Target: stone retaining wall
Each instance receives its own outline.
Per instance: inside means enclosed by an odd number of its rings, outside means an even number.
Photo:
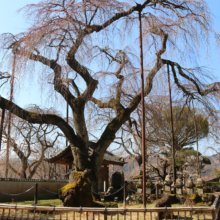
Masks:
[[[8,202],[12,201],[12,197],[14,200],[14,202],[19,201],[34,201],[34,197],[35,187],[29,191],[23,194],[20,193],[22,193],[26,191],[32,187],[37,183],[38,183],[38,200],[45,199],[53,199],[58,198],[57,194],[50,193],[45,191],[46,190],[56,193],[57,193],[59,189],[68,183],[66,180],[51,180],[25,179],[12,179],[8,178],[8,179],[4,178],[0,178],[0,202]],[[4,193],[9,194],[21,194],[22,195],[11,196],[2,194]]]

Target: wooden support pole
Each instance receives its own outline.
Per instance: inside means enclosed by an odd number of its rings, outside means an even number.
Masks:
[[[8,124],[7,139],[6,156],[6,161],[5,174],[5,178],[8,178],[9,162],[9,156],[10,140],[11,123],[11,114],[9,111],[8,116]],[[15,70],[16,64],[16,55],[14,55],[13,60],[13,65],[11,78],[10,93],[10,100],[12,103],[13,99],[14,85]]]
[[[157,183],[156,186],[156,199],[159,199],[159,188]]]
[[[0,132],[0,150],[1,152],[1,147],[2,137],[4,122],[5,113],[5,109],[2,109],[1,117],[1,121]]]
[[[176,180],[176,173],[175,158],[175,154],[174,137],[173,117],[172,104],[172,98],[171,91],[170,78],[169,65],[167,65],[168,81],[169,93],[170,109],[170,116],[171,132],[171,139],[172,147],[171,145],[172,153],[172,160],[173,176],[174,191],[174,195],[176,192],[175,186]]]
[[[146,206],[146,170],[145,168],[147,160],[147,156],[145,142],[145,115],[144,96],[144,77],[143,58],[143,52],[142,33],[142,20],[141,15],[142,9],[140,6],[139,13],[139,28],[140,52],[140,61],[141,79],[141,97],[142,115],[142,158],[143,176],[142,182],[143,188],[143,203],[144,209]]]
[[[69,117],[69,106],[67,101],[66,112],[66,122],[69,123],[69,119],[68,121]],[[68,141],[66,138],[66,146],[68,146]],[[67,87],[68,89],[69,91],[69,81]],[[66,77],[67,79],[68,81],[68,73]]]
[[[201,179],[201,169],[199,163],[199,152],[198,137],[197,126],[196,119],[195,110],[193,101],[192,100],[193,110],[194,125],[195,133],[196,140],[197,154],[197,169],[198,175]]]
[[[65,171],[67,175],[68,169],[68,165],[65,165]],[[66,175],[65,179],[68,180],[68,176]]]
[[[56,167],[56,163],[54,164],[55,172],[55,180],[57,180],[57,176]]]
[[[38,201],[38,183],[36,183],[35,186],[34,201],[35,206],[36,205]]]
[[[126,180],[124,183],[124,207],[126,207],[126,203],[127,191],[127,187],[128,183]]]

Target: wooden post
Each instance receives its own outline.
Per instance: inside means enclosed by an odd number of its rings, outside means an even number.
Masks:
[[[139,9],[139,28],[140,52],[140,60],[141,78],[141,97],[142,115],[142,158],[143,176],[142,182],[143,194],[143,203],[144,209],[146,206],[146,177],[145,168],[147,160],[147,150],[145,144],[145,115],[144,96],[144,77],[143,58],[143,52],[142,33],[142,24],[141,13],[143,9],[141,6]],[[136,4],[140,6],[142,5],[138,4]]]
[[[126,203],[127,189],[127,181],[125,181],[124,184],[124,207],[126,207]]]
[[[105,208],[104,215],[104,220],[107,220],[107,216],[108,218],[107,213],[107,208]],[[99,217],[99,219],[100,219],[100,218]]]
[[[72,169],[72,164],[69,164],[69,170]]]
[[[5,109],[2,109],[1,118],[0,132],[0,150],[1,152],[1,147],[2,137],[3,129],[4,121],[5,113]]]
[[[36,205],[38,200],[38,183],[36,183],[35,186],[34,201],[35,206]]]
[[[159,199],[159,188],[157,183],[156,186],[156,199]]]
[[[69,106],[67,101],[66,112],[66,121],[68,125],[69,111]],[[66,138],[66,148],[68,145],[68,141]],[[68,83],[67,86],[67,87],[69,91],[69,82],[66,83]],[[66,77],[67,79],[68,81],[68,72]]]
[[[66,174],[67,174],[68,170],[67,166],[69,165],[65,165],[65,170]],[[67,180],[68,180],[68,176],[66,175],[65,178]]]
[[[201,170],[199,164],[199,152],[198,139],[197,126],[196,121],[195,110],[193,100],[192,101],[193,110],[192,113],[193,111],[194,124],[195,134],[196,140],[197,154],[197,167],[198,175],[201,179]]]
[[[212,214],[212,219],[215,219],[215,211],[213,209]]]
[[[55,180],[57,180],[57,176],[56,167],[56,162],[54,165],[55,176]]]
[[[9,156],[10,140],[11,123],[11,112],[8,112],[8,123],[7,140],[6,153],[6,157],[5,174],[5,178],[8,178],[9,161]],[[14,101],[13,100],[14,84],[15,73],[16,61],[16,55],[14,55],[13,60],[13,65],[11,78],[10,93],[10,102]]]
[[[171,132],[171,139],[172,143],[171,147],[172,151],[172,160],[173,176],[174,192],[175,195],[176,193],[175,185],[176,183],[176,173],[175,158],[175,154],[174,137],[174,130],[173,119],[172,102],[171,88],[170,83],[170,78],[169,65],[167,65],[168,81],[169,93],[170,109],[170,116]]]

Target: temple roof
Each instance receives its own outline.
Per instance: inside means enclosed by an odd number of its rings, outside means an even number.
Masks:
[[[58,153],[54,156],[50,158],[46,158],[45,160],[50,163],[63,164],[67,165],[70,164],[74,164],[74,159],[72,154],[71,147],[69,146],[65,148],[65,149]],[[109,164],[122,166],[126,163],[122,157],[119,157],[115,155],[110,152],[106,151],[106,152],[104,155],[103,161],[102,165],[109,165]]]

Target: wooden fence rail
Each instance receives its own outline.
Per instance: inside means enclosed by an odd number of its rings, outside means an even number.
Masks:
[[[214,206],[210,207],[188,207],[156,208],[146,208],[148,209],[140,208],[79,208],[57,207],[35,206],[13,205],[4,204],[0,204],[0,218],[3,219],[60,219],[83,220],[118,220],[131,220],[135,219],[139,220],[150,219],[152,220],[156,218],[157,214],[162,212],[168,214],[162,219],[210,219],[214,220],[217,214],[217,210]]]
[[[193,219],[210,219],[214,220],[218,218],[219,200],[219,194],[211,207],[181,207],[141,208],[99,208],[65,207],[58,207],[36,206],[15,205],[9,204],[0,204],[0,219],[25,219],[29,220],[38,219],[60,219],[83,220],[136,220],[171,219],[184,219],[188,220]],[[159,213],[163,213],[165,216],[158,218]]]

